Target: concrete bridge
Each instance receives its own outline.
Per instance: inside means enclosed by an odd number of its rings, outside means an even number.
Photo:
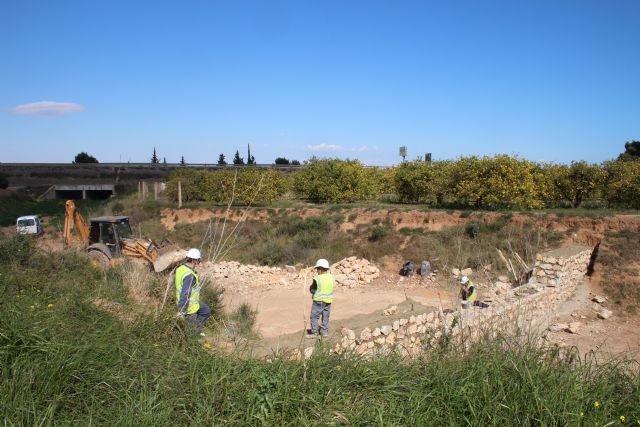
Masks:
[[[140,182],[144,182],[148,184],[165,182],[172,170],[185,167],[190,168],[213,170],[228,168],[241,168],[245,167],[266,168],[272,168],[287,171],[292,171],[301,166],[262,164],[258,165],[244,166],[208,164],[187,164],[183,165],[178,163],[164,164],[138,163],[87,163],[80,164],[58,163],[0,163],[0,174],[7,176],[9,183],[9,187],[28,188],[34,193],[49,198],[69,198],[73,199],[96,198],[106,198],[118,193],[124,193],[139,188]]]

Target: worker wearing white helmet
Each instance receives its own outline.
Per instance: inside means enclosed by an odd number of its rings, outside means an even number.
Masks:
[[[478,300],[478,293],[477,286],[473,284],[471,280],[467,276],[463,276],[460,280],[461,289],[460,294],[462,300],[462,304],[463,308],[467,308],[473,306],[484,308],[488,307],[488,304],[485,303]]]
[[[335,278],[329,271],[330,268],[329,263],[326,259],[319,259],[314,267],[317,273],[310,287],[310,291],[312,295],[312,305],[310,319],[311,326],[306,337],[310,338],[314,338],[318,336],[318,332],[323,337],[328,335],[330,312],[333,299],[333,295],[335,284]],[[322,320],[319,328],[318,322],[322,316]]]
[[[462,303],[463,307],[468,307],[469,305],[473,305],[477,298],[477,290],[475,286],[469,279],[467,276],[462,276],[460,282],[461,288],[460,295],[461,293]]]
[[[202,258],[200,250],[193,248],[187,251],[185,260],[176,270],[175,275],[176,297],[178,312],[177,316],[186,319],[192,328],[195,334],[201,334],[205,323],[211,314],[211,309],[200,300],[200,291],[203,283],[199,280],[196,268],[200,263]]]

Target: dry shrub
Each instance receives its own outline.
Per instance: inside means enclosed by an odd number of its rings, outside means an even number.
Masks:
[[[128,297],[131,302],[137,305],[156,306],[157,302],[153,296],[156,283],[156,277],[146,264],[133,260],[129,260],[122,265],[122,279],[127,291]]]

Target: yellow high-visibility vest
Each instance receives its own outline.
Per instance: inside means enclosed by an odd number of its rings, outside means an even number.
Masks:
[[[333,275],[328,272],[315,276],[314,280],[316,281],[317,287],[316,291],[313,296],[313,301],[319,301],[327,303],[332,303],[334,289],[335,283],[335,279]]]
[[[469,301],[471,303],[475,302],[477,298],[477,287],[470,281],[469,281],[466,286],[466,289],[468,293],[469,287],[473,287],[473,292],[469,295],[467,297],[467,301]]]
[[[182,291],[184,278],[190,274],[193,274],[195,278],[195,282],[192,286],[191,292],[188,299],[186,314],[194,314],[200,309],[199,298],[201,285],[198,277],[195,271],[183,264],[176,269],[175,275],[176,297],[176,303],[179,304],[181,292]]]

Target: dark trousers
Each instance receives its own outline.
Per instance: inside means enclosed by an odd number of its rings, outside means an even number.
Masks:
[[[320,328],[320,333],[323,335],[327,335],[328,333],[330,313],[331,307],[331,303],[327,303],[319,301],[313,301],[311,312],[310,320],[311,326],[310,332],[315,334],[318,333],[318,321],[321,316],[322,320]]]
[[[200,307],[196,313],[191,314],[184,316],[191,330],[195,334],[199,334],[203,330],[205,322],[212,315],[211,309],[207,305],[202,302],[199,302]]]

